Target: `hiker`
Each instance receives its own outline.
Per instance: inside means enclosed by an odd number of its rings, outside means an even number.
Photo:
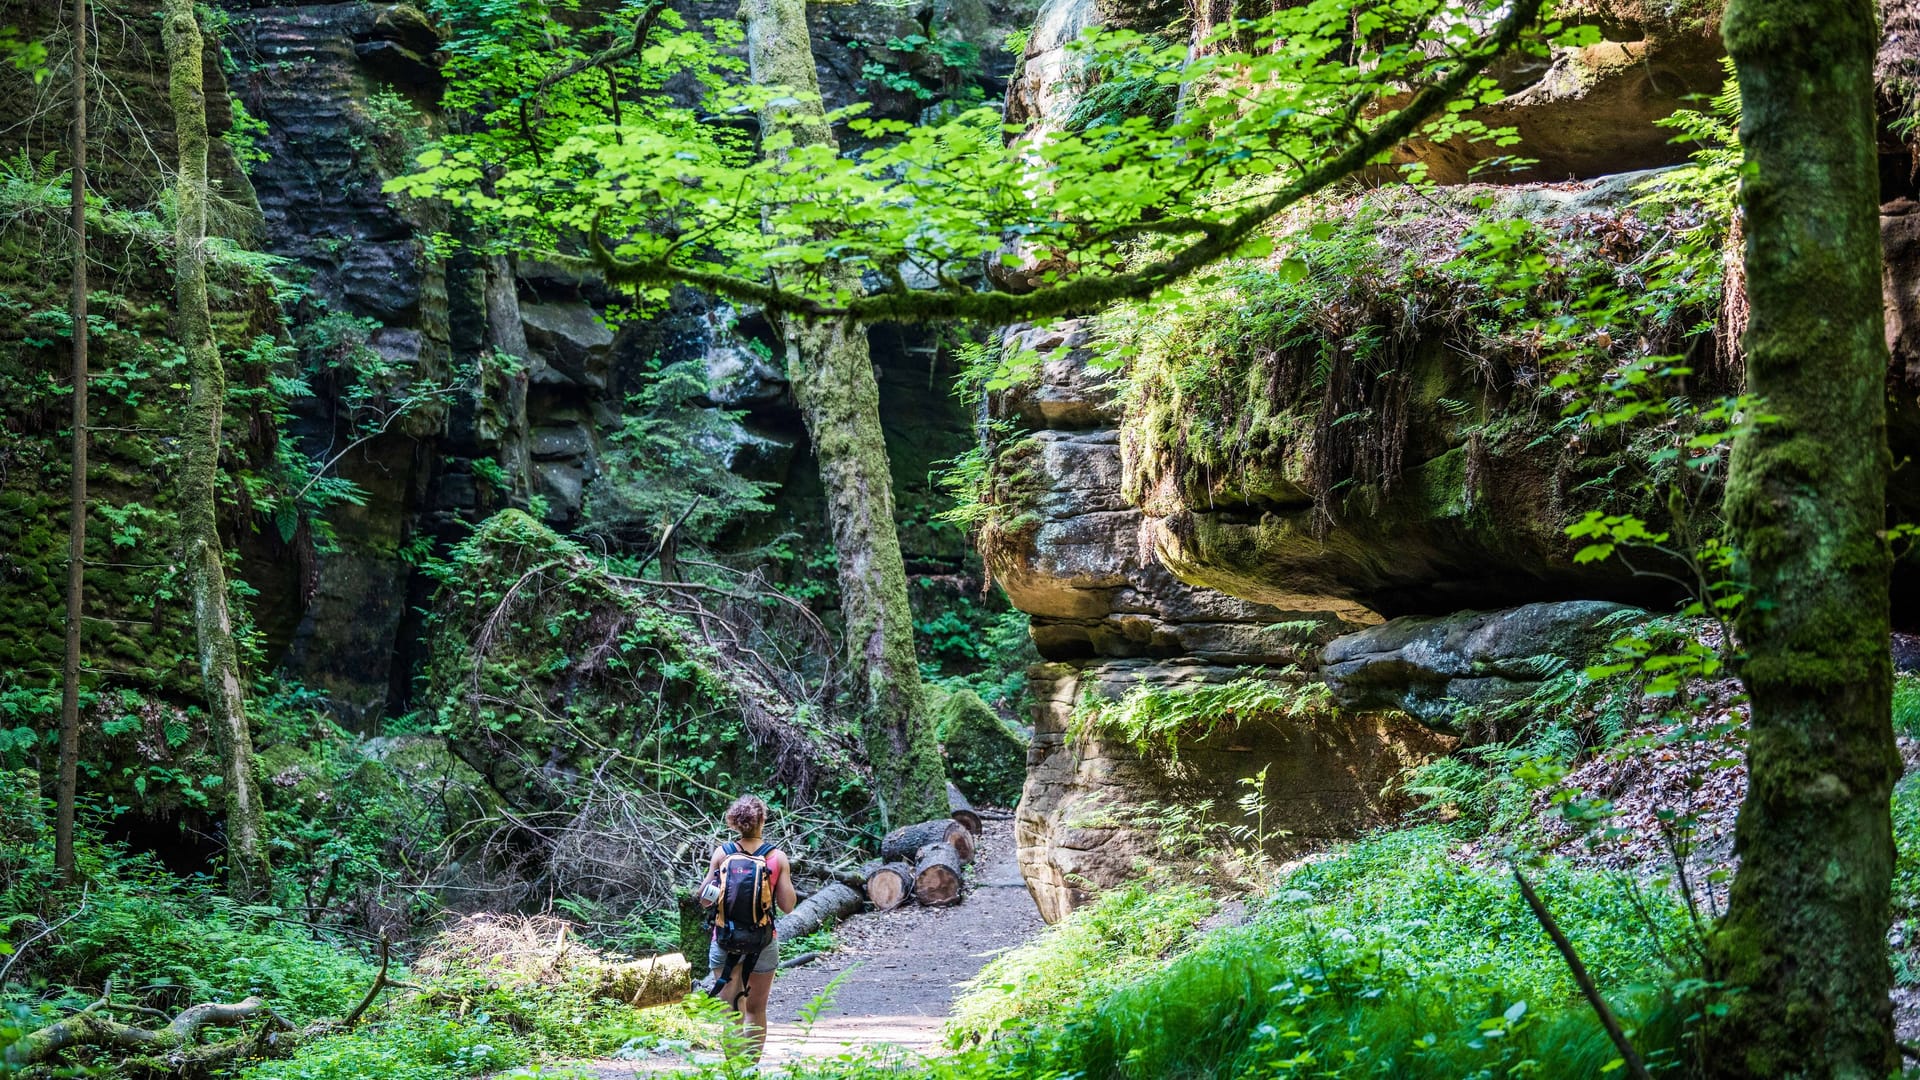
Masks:
[[[714,848],[700,894],[702,905],[715,907],[708,961],[715,973],[712,993],[741,1014],[754,1061],[758,1061],[766,1039],[768,998],[780,958],[774,915],[792,911],[797,902],[787,855],[762,837],[767,811],[764,801],[752,795],[742,795],[726,810],[725,819],[737,838]]]

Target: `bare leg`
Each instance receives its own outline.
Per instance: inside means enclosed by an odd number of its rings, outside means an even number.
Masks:
[[[733,974],[722,988],[719,996],[721,1000],[737,1013],[742,1012],[744,998],[741,993],[743,989],[743,981],[747,973],[737,967]]]
[[[744,1001],[743,1023],[744,1033],[752,1044],[751,1058],[757,1062],[763,1053],[767,1034],[767,1015],[769,996],[775,973],[770,971],[751,975],[748,985],[749,991]]]

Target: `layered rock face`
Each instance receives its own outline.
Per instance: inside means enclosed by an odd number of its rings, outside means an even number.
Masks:
[[[1318,653],[1313,642],[1379,619],[1351,602],[1328,601],[1318,610],[1271,606],[1183,582],[1151,553],[1148,519],[1122,495],[1118,405],[1111,380],[1090,366],[1089,326],[1072,322],[1052,329],[1015,332],[1020,346],[1040,353],[1036,380],[993,401],[993,410],[1030,428],[1018,443],[1002,448],[1001,459],[1025,474],[1017,505],[998,508],[1012,519],[985,555],[997,581],[1017,607],[1030,614],[1035,645],[1051,661],[1030,669],[1034,732],[1016,825],[1022,873],[1045,918],[1056,921],[1096,891],[1133,877],[1150,865],[1191,861],[1170,839],[1156,808],[1210,804],[1230,809],[1247,791],[1243,781],[1267,769],[1262,797],[1270,820],[1288,834],[1267,845],[1279,857],[1385,822],[1400,805],[1386,790],[1403,768],[1445,751],[1452,740],[1389,711],[1322,710],[1309,719],[1256,715],[1199,741],[1182,742],[1175,757],[1152,754],[1098,732],[1072,730],[1083,699],[1117,700],[1140,686],[1186,691],[1251,676],[1253,666],[1272,668],[1263,677],[1297,685]]]
[[[1192,862],[1197,853],[1184,849],[1167,817],[1212,802],[1217,820],[1245,824],[1231,809],[1263,769],[1265,781],[1258,791],[1269,827],[1285,833],[1267,839],[1265,851],[1281,859],[1390,822],[1402,805],[1387,792],[1404,770],[1447,752],[1455,741],[1400,713],[1331,711],[1300,718],[1260,714],[1198,739],[1182,739],[1175,756],[1150,752],[1113,738],[1074,729],[1074,714],[1088,696],[1112,701],[1145,686],[1182,693],[1247,676],[1233,666],[1188,660],[1109,660],[1086,664],[1041,664],[1030,670],[1035,724],[1026,786],[1016,819],[1019,865],[1042,917],[1055,922],[1102,889],[1122,883],[1156,866]]]
[[[1684,162],[1689,150],[1654,122],[1723,84],[1717,5],[1663,10],[1603,1],[1560,13],[1601,30],[1597,44],[1510,63],[1497,74],[1509,97],[1472,115],[1520,133],[1518,148],[1414,142],[1396,156],[1449,187],[1396,208],[1393,192],[1373,192],[1318,208],[1351,243],[1313,271],[1363,249],[1374,253],[1302,292],[1251,271],[1200,300],[1201,316],[1152,328],[1166,371],[1099,374],[1085,362],[1097,319],[1009,335],[1042,358],[1030,383],[992,403],[1026,432],[995,447],[1004,484],[982,551],[1050,662],[1033,669],[1036,732],[1018,823],[1023,873],[1049,919],[1151,863],[1179,862],[1143,823],[1164,803],[1232,805],[1234,781],[1269,767],[1266,799],[1302,844],[1355,834],[1395,812],[1380,791],[1404,764],[1446,751],[1450,738],[1499,739],[1493,717],[1556,673],[1596,660],[1621,627],[1673,598],[1627,565],[1583,563],[1565,528],[1591,509],[1664,520],[1634,464],[1648,460],[1646,444],[1566,430],[1524,339],[1478,341],[1458,292],[1430,290],[1472,225],[1499,216],[1611,263],[1651,235],[1636,205],[1653,168]],[[1223,733],[1176,741],[1179,765],[1087,728],[1084,700],[1117,700],[1143,686],[1175,692],[1272,674],[1282,664],[1303,668],[1279,679],[1323,681],[1332,703],[1309,724],[1236,715]],[[1053,0],[1044,6],[1007,102],[1010,121],[1061,125],[1090,79],[1063,45],[1085,27],[1104,24],[1164,32],[1175,23],[1137,4],[1116,13],[1088,0]],[[1908,147],[1886,146],[1889,337],[1894,349],[1892,432],[1897,444],[1920,438],[1914,266],[1920,246]],[[1710,336],[1648,326],[1642,351],[1686,353],[1692,394],[1737,393],[1739,361]],[[1890,499],[1902,519],[1920,510],[1920,489],[1898,484]],[[1194,39],[1231,13],[1216,3],[1197,6]],[[998,279],[1017,289],[1034,268],[1012,267]],[[1475,172],[1497,153],[1533,159]],[[1715,319],[1712,298],[1690,320]]]
[[[1299,658],[1295,645],[1262,629],[1284,621],[1346,617],[1360,624],[1378,620],[1357,605],[1335,602],[1315,610],[1254,603],[1180,581],[1152,552],[1146,518],[1122,493],[1121,416],[1112,379],[1091,367],[1090,325],[1070,320],[1052,329],[1021,331],[1013,336],[1012,346],[1038,354],[1038,379],[994,401],[994,411],[1027,427],[1026,435],[999,450],[1003,467],[1017,468],[1023,476],[1013,504],[1000,509],[1010,543],[990,546],[986,553],[992,572],[1015,606],[1033,616],[1033,638],[1043,657],[1060,660],[1094,657],[1192,657],[1226,663],[1285,663]]]
[[[407,383],[445,381],[452,372],[446,265],[426,255],[424,239],[436,224],[390,201],[379,187],[404,162],[408,125],[427,122],[420,105],[433,72],[418,57],[434,47],[432,33],[409,7],[345,3],[251,8],[234,16],[228,46],[240,67],[235,92],[268,130],[251,177],[262,209],[266,249],[291,261],[308,290],[297,317],[321,348],[366,349],[396,369]],[[410,567],[398,554],[416,533],[435,479],[435,441],[447,430],[445,409],[420,409],[369,439],[344,401],[355,374],[345,365],[330,371],[317,396],[301,402],[295,432],[308,451],[333,462],[333,475],[356,484],[363,498],[329,513],[337,541],[317,558],[298,599],[271,596],[263,608],[294,624],[282,663],[292,675],[327,694],[348,724],[365,725],[383,714],[388,697],[408,676],[397,646],[410,595]],[[392,75],[408,79],[410,98],[389,81]]]

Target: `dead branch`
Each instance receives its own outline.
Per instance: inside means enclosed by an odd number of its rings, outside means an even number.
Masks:
[[[1531,911],[1550,937],[1566,963],[1578,986],[1619,1052],[1632,1080],[1651,1080],[1645,1064],[1633,1046],[1572,945],[1519,868],[1515,867],[1513,872],[1523,897]]]
[[[382,939],[380,969],[366,995],[345,1021],[319,1020],[299,1029],[273,1009],[265,999],[255,994],[235,1003],[206,1002],[186,1007],[162,1027],[146,1028],[114,1020],[106,1013],[118,1010],[165,1017],[156,1010],[113,1004],[111,979],[97,1000],[72,1015],[27,1034],[5,1050],[5,1064],[16,1069],[46,1067],[64,1051],[83,1047],[123,1053],[114,1075],[165,1077],[200,1077],[245,1059],[288,1056],[305,1041],[352,1028],[385,987],[396,985],[388,980],[388,946]],[[197,1040],[207,1028],[240,1026],[256,1018],[263,1022],[256,1033],[203,1044]]]
[[[382,990],[388,983],[388,975],[390,963],[390,941],[383,931],[378,944],[379,968],[374,980],[361,1000],[342,1021],[342,1027],[348,1030],[354,1028]]]

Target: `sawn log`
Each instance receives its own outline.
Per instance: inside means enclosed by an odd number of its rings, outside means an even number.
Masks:
[[[922,906],[943,906],[957,903],[963,899],[964,889],[960,856],[951,843],[937,842],[922,847],[916,854],[913,891],[916,899]]]
[[[776,919],[776,932],[783,943],[792,941],[820,929],[829,919],[836,920],[852,916],[860,911],[864,901],[860,893],[844,884],[835,882],[823,886],[798,904],[793,911]]]
[[[889,833],[882,841],[881,855],[884,862],[913,861],[916,853],[925,845],[944,842],[952,845],[963,864],[971,862],[974,850],[973,834],[961,823],[951,818],[943,818],[906,826]]]
[[[906,862],[895,862],[875,866],[867,876],[865,887],[867,897],[877,911],[888,911],[898,907],[911,898],[914,876],[914,866]]]
[[[983,831],[982,817],[973,809],[965,796],[956,785],[948,781],[947,792],[951,817],[966,827],[969,832],[978,837]]]

